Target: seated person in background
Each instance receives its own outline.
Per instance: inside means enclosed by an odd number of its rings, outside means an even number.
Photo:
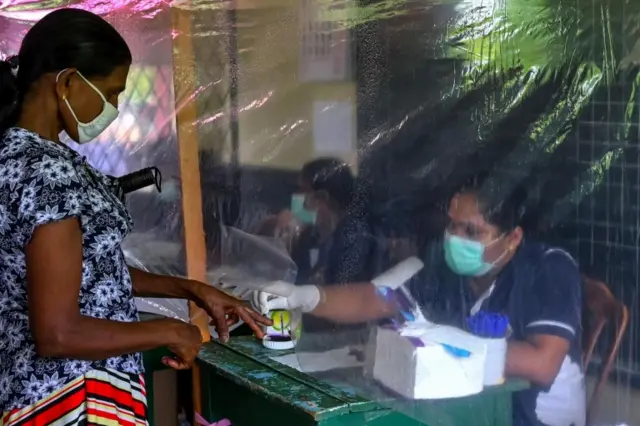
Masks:
[[[303,165],[299,183],[299,193],[292,195],[291,214],[294,220],[309,226],[302,231],[298,240],[292,248],[292,257],[298,268],[298,283],[329,284],[339,284],[370,279],[370,275],[366,268],[372,244],[366,211],[356,211],[358,206],[356,197],[365,196],[347,164],[340,160],[329,158],[320,158]]]
[[[508,376],[520,377],[531,382],[531,388],[514,394],[513,426],[585,426],[585,391],[581,360],[581,279],[576,263],[565,251],[525,239],[520,224],[526,193],[516,191],[503,201],[493,202],[490,195],[475,185],[459,192],[451,199],[448,211],[448,224],[445,231],[443,249],[438,251],[445,267],[427,267],[409,283],[410,291],[422,308],[427,319],[464,328],[467,317],[480,310],[507,315],[510,321],[511,333],[508,343],[505,371]],[[398,313],[396,305],[380,297],[375,287],[387,285],[375,279],[369,282],[319,288],[312,285],[298,286],[280,282],[271,284],[265,291],[253,294],[253,303],[262,311],[275,308],[292,309],[299,308],[316,316],[348,323],[395,317]],[[290,295],[286,298],[269,296],[270,292]]]
[[[366,205],[363,199],[368,195],[360,185],[347,164],[340,160],[332,158],[320,158],[307,163],[302,168],[299,181],[299,192],[292,195],[291,210],[283,212],[278,216],[278,222],[283,226],[297,226],[301,228],[297,237],[291,244],[291,256],[298,268],[296,284],[332,285],[371,280],[372,276],[369,269],[373,243],[369,227]],[[329,331],[338,329],[331,318],[322,318],[306,317],[303,323],[305,331]],[[342,325],[339,329],[352,329],[352,327]]]
[[[329,285],[370,279],[371,274],[367,269],[367,261],[372,249],[373,241],[368,219],[367,200],[368,195],[364,185],[355,178],[348,165],[339,159],[331,158],[321,158],[306,163],[301,170],[298,183],[298,191],[292,195],[290,208],[261,222],[255,233],[260,235],[285,239],[292,258],[298,267],[297,283]]]

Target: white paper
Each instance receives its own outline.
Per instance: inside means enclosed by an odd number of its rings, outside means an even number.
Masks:
[[[478,353],[486,352],[486,344],[485,340],[461,329],[454,327],[444,325],[430,324],[423,324],[416,322],[408,322],[399,333],[403,336],[419,338],[426,345],[435,343],[448,345],[455,348],[466,350],[472,353]]]
[[[461,397],[478,393],[483,389],[484,367],[486,356],[486,347],[482,342],[473,340],[475,336],[468,336],[461,330],[435,325],[409,323],[401,332],[394,330],[379,328],[376,339],[373,373],[374,378],[388,388],[403,396],[413,399],[435,399]],[[442,347],[443,343],[459,348],[468,350],[472,353],[467,357],[455,357]],[[426,345],[422,347],[416,347],[408,337],[418,338]]]
[[[299,60],[299,79],[303,82],[317,82],[346,81],[351,75],[352,50],[349,41],[351,32],[336,22],[322,18],[322,9],[327,6],[322,6],[314,0],[300,0],[300,14],[299,21],[301,38]],[[347,14],[351,0],[331,5],[331,14],[335,16],[340,13]]]
[[[328,154],[339,155],[352,153],[354,149],[355,131],[355,126],[354,107],[352,101],[349,100],[345,101],[316,101],[313,105],[314,109],[313,116],[313,136],[315,152],[318,154]]]
[[[363,366],[363,362],[357,360],[356,356],[349,354],[350,348],[342,348],[323,352],[303,352],[274,357],[270,357],[273,360],[302,372],[319,372],[342,368],[354,368]]]

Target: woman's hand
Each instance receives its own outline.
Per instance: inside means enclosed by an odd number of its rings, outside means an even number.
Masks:
[[[226,342],[229,337],[229,326],[241,319],[255,332],[258,338],[265,337],[261,325],[267,326],[272,324],[272,321],[261,315],[250,307],[248,303],[234,297],[212,286],[198,282],[198,285],[194,286],[192,300],[200,307],[205,310],[211,318],[210,324],[215,327],[221,341]]]
[[[202,336],[198,327],[181,321],[171,320],[173,325],[171,331],[174,336],[172,340],[175,341],[168,345],[168,349],[176,355],[176,357],[163,357],[162,362],[166,365],[177,370],[183,370],[191,368],[195,359],[199,352],[202,342]]]
[[[229,336],[229,326],[235,323],[240,318],[254,330],[259,337],[263,337],[263,333],[259,324],[271,325],[271,321],[257,313],[246,303],[208,284],[184,278],[154,274],[131,267],[129,268],[136,297],[168,297],[188,299],[194,302],[212,318],[210,324],[215,327],[221,341],[226,342]]]

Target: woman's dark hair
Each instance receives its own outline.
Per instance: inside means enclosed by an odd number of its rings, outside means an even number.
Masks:
[[[333,158],[320,158],[307,163],[303,167],[301,173],[302,179],[311,186],[312,189],[317,191],[324,190],[337,203],[338,207],[345,210],[349,208],[353,195],[355,179],[348,165],[343,161]]]
[[[76,68],[87,78],[108,76],[119,66],[130,64],[132,60],[132,55],[124,39],[111,25],[97,15],[83,10],[67,8],[52,12],[38,22],[29,30],[24,38],[18,55],[9,60],[0,62],[0,135],[18,120],[22,103],[31,86],[45,74],[58,72],[68,68]]]
[[[499,177],[495,176],[490,179],[483,178],[482,176],[475,176],[458,192],[463,193],[473,193],[476,197],[482,214],[487,222],[497,227],[503,232],[509,232],[520,226],[526,210],[525,206],[528,198],[528,193],[524,184],[518,184],[513,187],[513,180],[503,176]]]

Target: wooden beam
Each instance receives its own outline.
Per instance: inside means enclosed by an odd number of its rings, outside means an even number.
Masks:
[[[198,87],[192,36],[192,12],[174,7],[172,11],[173,29],[173,74],[175,93],[176,120],[180,166],[186,261],[188,277],[193,280],[206,281],[206,249],[203,222],[201,182],[199,164],[198,115],[195,93]],[[208,318],[205,312],[190,301],[189,307],[190,321],[199,327],[204,341],[209,341]],[[200,377],[197,366],[193,368],[193,410],[201,414],[202,410]]]
[[[195,96],[198,86],[194,64],[194,58],[191,34],[190,12],[173,8],[174,38],[173,51],[174,57],[174,82],[176,102],[176,119],[181,179],[183,217],[184,223],[187,272],[190,279],[206,281],[206,251],[203,222],[199,160],[199,145],[197,128],[198,114]],[[208,319],[206,314],[194,305],[190,305],[190,315],[192,322],[201,328],[204,340],[209,341]]]

